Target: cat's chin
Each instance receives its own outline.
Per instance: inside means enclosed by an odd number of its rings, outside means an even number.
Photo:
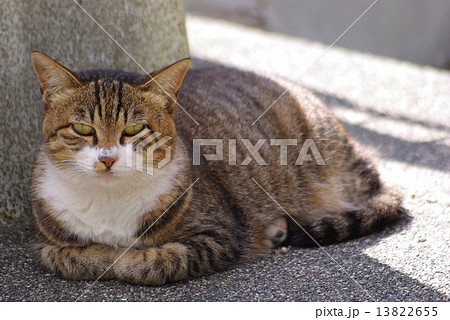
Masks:
[[[123,181],[123,177],[118,176],[115,174],[109,171],[101,174],[97,174],[94,179],[99,184],[105,186],[113,186],[120,182],[122,179]]]

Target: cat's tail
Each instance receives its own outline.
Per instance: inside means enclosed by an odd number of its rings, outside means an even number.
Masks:
[[[309,225],[299,227],[297,222],[288,217],[288,234],[285,243],[288,245],[307,247],[330,244],[362,236],[381,229],[395,222],[401,218],[407,216],[406,210],[402,206],[402,196],[397,192],[391,189],[387,189],[383,188],[384,190],[371,198],[360,209],[353,211],[348,211],[337,214],[333,214],[323,215]]]

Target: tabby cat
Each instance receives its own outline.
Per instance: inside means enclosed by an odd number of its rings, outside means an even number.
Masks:
[[[307,90],[295,87],[283,94],[289,85],[281,80],[234,69],[216,66],[187,72],[191,60],[182,60],[149,75],[106,70],[73,72],[41,53],[33,52],[32,59],[45,106],[43,117],[43,144],[36,162],[32,179],[32,208],[39,240],[36,248],[43,266],[65,278],[82,280],[115,279],[136,284],[159,285],[222,270],[265,254],[278,245],[309,246],[337,242],[360,236],[393,222],[402,215],[401,197],[383,185],[372,161],[355,143],[329,110]],[[142,159],[142,165],[130,165],[130,159]],[[260,117],[275,100],[274,105]]]

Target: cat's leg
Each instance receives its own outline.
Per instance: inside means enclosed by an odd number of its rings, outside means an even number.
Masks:
[[[269,248],[273,248],[277,246],[283,242],[286,239],[287,235],[287,224],[286,217],[279,217],[270,224],[265,230],[265,234],[266,238],[264,241],[267,247]]]
[[[95,280],[102,276],[102,279],[109,279],[113,278],[113,270],[108,268],[112,266],[117,253],[116,249],[109,246],[96,244],[84,247],[62,247],[54,245],[49,245],[41,244],[39,251],[41,259],[44,266],[51,271],[67,279],[82,280]]]
[[[243,255],[239,248],[238,242],[233,245],[226,241],[218,239],[205,234],[195,236],[186,241],[169,243],[157,248],[150,248],[141,250],[135,249],[123,249],[118,255],[119,258],[113,267],[115,276],[119,280],[131,283],[147,285],[162,285],[171,282],[187,279],[191,277],[227,269],[238,262]]]

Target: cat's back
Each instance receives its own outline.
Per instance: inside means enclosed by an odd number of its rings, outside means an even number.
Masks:
[[[218,121],[225,119],[233,120],[238,119],[240,123],[251,125],[261,113],[280,97],[286,89],[285,87],[273,78],[247,71],[221,66],[217,66],[207,68],[190,70],[187,74],[180,90],[178,102],[198,123],[211,125],[215,118],[219,117]]]
[[[308,90],[289,81],[273,76],[221,66],[190,70],[186,75],[185,79],[180,89],[178,101],[181,108],[176,108],[176,118],[177,128],[183,131],[192,138],[252,139],[268,139],[291,138],[303,140],[325,134],[331,140],[337,140],[346,134],[340,124],[330,110]]]

